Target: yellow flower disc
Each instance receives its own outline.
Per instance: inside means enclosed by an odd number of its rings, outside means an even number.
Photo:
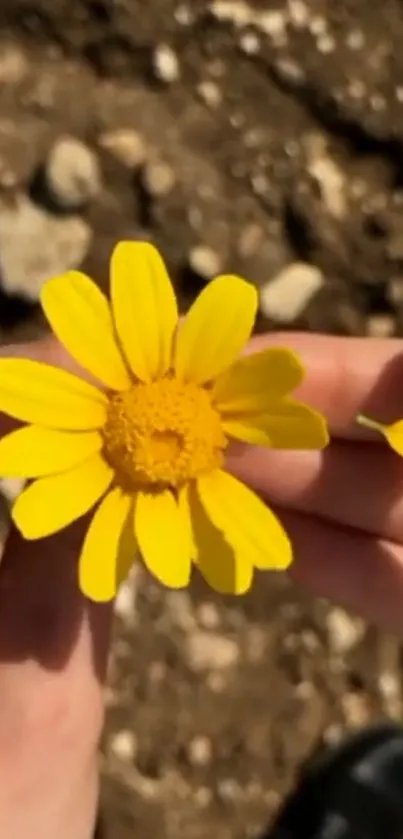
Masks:
[[[169,487],[176,488],[202,474],[221,467],[224,457],[223,453],[227,443],[218,411],[213,407],[208,390],[192,383],[184,383],[170,376],[148,383],[136,383],[131,389],[111,396],[107,412],[107,418],[103,433],[105,445],[105,454],[111,466],[116,470],[119,481],[132,489]]]

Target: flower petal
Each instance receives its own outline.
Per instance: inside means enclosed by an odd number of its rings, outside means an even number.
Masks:
[[[193,529],[190,501],[190,486],[185,486],[179,491],[178,498],[178,506],[187,534],[189,546],[189,552],[192,560],[196,557],[197,551]]]
[[[402,457],[403,455],[403,420],[399,420],[392,424],[386,425],[366,417],[362,415],[358,415],[356,419],[361,426],[380,433],[384,436],[393,450]]]
[[[97,431],[81,432],[66,432],[35,426],[27,426],[9,434],[0,440],[0,476],[5,477],[32,478],[53,474],[71,469],[85,460],[91,455],[101,450],[103,443],[101,435]]]
[[[323,449],[328,445],[329,437],[326,421],[323,416],[311,408],[295,401],[284,399],[273,405],[269,412],[261,415],[251,415],[242,417],[224,419],[223,428],[226,434],[242,441],[255,445],[280,449]]]
[[[58,368],[32,360],[13,358],[1,358],[0,363],[0,410],[21,421],[67,430],[89,430],[99,428],[104,424],[106,416],[107,400],[105,395],[97,388],[76,376]]]
[[[183,588],[189,583],[191,567],[189,536],[177,503],[173,495],[169,490],[156,494],[139,492],[135,508],[135,535],[145,564],[149,570],[160,582],[171,588]]]
[[[85,275],[77,271],[71,271],[63,275],[56,277],[46,282],[41,291],[41,305],[54,333],[75,360],[96,377],[106,386],[114,390],[122,390],[130,387],[131,379],[116,341],[113,321],[108,301],[99,288]]]
[[[38,539],[52,534],[62,529],[89,511],[108,488],[113,478],[113,471],[97,453],[75,468],[58,475],[42,478],[29,485],[17,499],[12,510],[12,518],[17,527],[26,539]]]
[[[258,295],[254,286],[237,276],[226,275],[213,280],[202,292],[193,305],[178,332],[176,344],[174,365],[178,377],[201,384],[212,380],[234,362],[248,340],[253,327],[257,309]]]
[[[213,524],[207,515],[195,491],[190,496],[193,529],[197,550],[196,565],[207,583],[216,591],[221,594],[241,595],[249,591],[253,578],[253,565],[247,554],[239,554],[234,551],[221,532]]]
[[[122,575],[121,563],[122,557],[122,539],[132,505],[132,499],[116,487],[104,498],[94,515],[84,542],[79,562],[79,583],[82,593],[90,599],[96,602],[107,602],[115,597]],[[131,558],[133,562],[135,557],[135,542],[133,534],[132,539],[133,550]],[[124,559],[125,573],[127,568],[126,555]]]
[[[128,362],[133,372],[139,379],[146,381],[164,374],[171,365],[173,336],[177,325],[178,315],[175,294],[164,264],[156,248],[146,242],[120,242],[113,252],[111,263],[111,293],[113,310],[117,332]]]
[[[240,359],[217,379],[212,392],[213,399],[220,412],[226,415],[231,414],[237,414],[262,413],[270,409],[271,405],[289,393],[300,384],[304,375],[304,369],[297,355],[289,349],[273,347],[258,353],[251,354]]]
[[[216,471],[198,479],[198,491],[203,505],[214,526],[222,532],[226,540],[238,556],[248,558],[258,569],[285,570],[292,562],[292,548],[288,537],[280,522],[274,514],[255,493],[229,473]]]

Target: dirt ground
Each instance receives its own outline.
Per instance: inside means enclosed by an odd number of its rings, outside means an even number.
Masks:
[[[117,238],[150,238],[162,248],[174,275],[184,309],[213,273],[232,270],[247,276],[262,290],[258,329],[292,328],[352,335],[403,335],[403,7],[400,0],[339,0],[74,0],[2,0],[0,16],[0,334],[3,341],[36,334],[44,328],[37,307],[38,288],[45,277],[79,265],[105,285],[110,251]],[[108,839],[191,839],[256,837],[272,817],[303,761],[320,744],[337,741],[345,731],[382,717],[402,717],[401,645],[332,605],[307,599],[286,580],[262,577],[241,601],[213,597],[200,583],[189,593],[166,593],[139,571],[119,596],[107,698],[108,720],[102,751],[102,805]],[[296,263],[305,263],[292,287],[288,278]],[[282,277],[275,294],[271,279]]]

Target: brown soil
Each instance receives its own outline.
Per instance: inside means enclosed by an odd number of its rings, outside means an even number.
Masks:
[[[184,308],[204,281],[191,266],[191,249],[200,244],[208,245],[219,268],[244,273],[260,286],[288,263],[301,260],[318,266],[326,277],[323,287],[291,327],[347,334],[402,334],[403,266],[403,52],[403,8],[399,0],[370,3],[365,0],[214,0],[18,0],[2,0],[0,17],[0,189],[7,193],[12,186],[41,200],[41,173],[49,148],[62,133],[77,136],[96,152],[102,168],[102,193],[82,213],[93,235],[84,268],[105,283],[110,250],[117,239],[145,236],[158,242],[174,272]],[[262,578],[241,602],[216,598],[200,585],[189,593],[167,593],[140,574],[126,593],[134,601],[118,615],[108,691],[108,720],[104,741],[102,767],[106,833],[112,839],[190,839],[255,837],[271,818],[309,751],[372,719],[401,716],[400,645],[323,602],[308,601],[287,582]],[[142,143],[141,159],[133,171],[102,146],[105,133],[134,128]],[[0,314],[4,337],[38,319],[35,308],[5,297]],[[169,45],[174,53],[173,80],[159,80],[155,68],[161,45]],[[163,163],[165,177],[150,189],[150,167]],[[262,314],[257,328],[270,328],[274,323]]]

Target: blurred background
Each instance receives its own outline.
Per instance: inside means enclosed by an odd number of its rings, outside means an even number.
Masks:
[[[119,238],[148,238],[161,248],[175,277],[183,311],[212,275],[225,270],[242,273],[259,286],[262,301],[257,329],[294,328],[350,335],[385,336],[403,335],[403,6],[400,0],[38,0],[1,0],[0,21],[0,341],[32,339],[46,330],[36,303],[42,281],[69,268],[81,267],[106,287],[110,250]],[[343,733],[384,717],[402,718],[401,644],[331,605],[307,599],[283,579],[262,578],[249,596],[237,601],[214,597],[199,581],[189,593],[163,591],[139,570],[120,591],[107,693],[108,719],[102,752],[103,805],[108,833],[114,839],[208,839],[254,837],[273,816],[300,765],[313,748],[338,741]]]

